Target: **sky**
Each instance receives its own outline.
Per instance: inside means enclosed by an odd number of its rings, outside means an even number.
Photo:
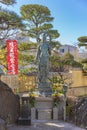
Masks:
[[[11,6],[6,6],[2,5],[3,7],[8,9],[11,10],[15,11],[16,13],[20,15],[20,8],[22,5],[31,4],[38,4],[48,7],[49,11],[50,9],[51,15],[53,18],[54,16],[54,21],[52,22],[54,30],[55,29],[57,29],[60,34],[60,38],[59,36],[58,41],[60,41],[61,44],[69,44],[73,45],[78,42],[77,39],[78,37],[83,36],[87,36],[87,0],[15,0],[18,2],[15,5]]]

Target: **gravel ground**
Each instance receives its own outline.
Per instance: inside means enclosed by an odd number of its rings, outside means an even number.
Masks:
[[[69,123],[62,122],[56,121],[52,122],[54,121],[48,121],[50,122],[46,121],[48,122],[44,121],[42,122],[40,121],[36,121],[32,123],[31,126],[18,126],[14,125],[8,126],[8,130],[85,130],[85,129],[77,127],[76,126]]]

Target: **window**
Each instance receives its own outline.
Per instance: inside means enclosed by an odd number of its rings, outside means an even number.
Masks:
[[[60,49],[60,52],[63,53],[64,53],[64,49]]]

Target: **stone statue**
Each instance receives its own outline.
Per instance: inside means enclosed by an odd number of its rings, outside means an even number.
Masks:
[[[49,72],[49,58],[51,54],[51,44],[49,43],[47,43],[46,39],[47,41],[47,36],[50,36],[46,33],[44,33],[43,36],[43,40],[41,44],[39,45],[37,54],[36,59],[37,64],[38,62],[38,77],[37,75],[38,79],[38,83],[39,81],[38,86],[40,89],[41,94],[43,91],[44,93],[46,89],[50,87],[48,82]]]

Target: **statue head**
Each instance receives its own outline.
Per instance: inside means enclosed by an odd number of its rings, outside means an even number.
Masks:
[[[50,42],[51,42],[51,37],[49,33],[45,31],[43,31],[39,33],[39,38],[41,35],[41,38],[40,38],[43,43]]]
[[[47,38],[45,33],[44,33],[42,38],[42,42],[45,43],[47,42]]]
[[[50,42],[51,42],[51,38],[49,34],[46,32],[44,34],[43,32],[42,41],[43,43]]]

